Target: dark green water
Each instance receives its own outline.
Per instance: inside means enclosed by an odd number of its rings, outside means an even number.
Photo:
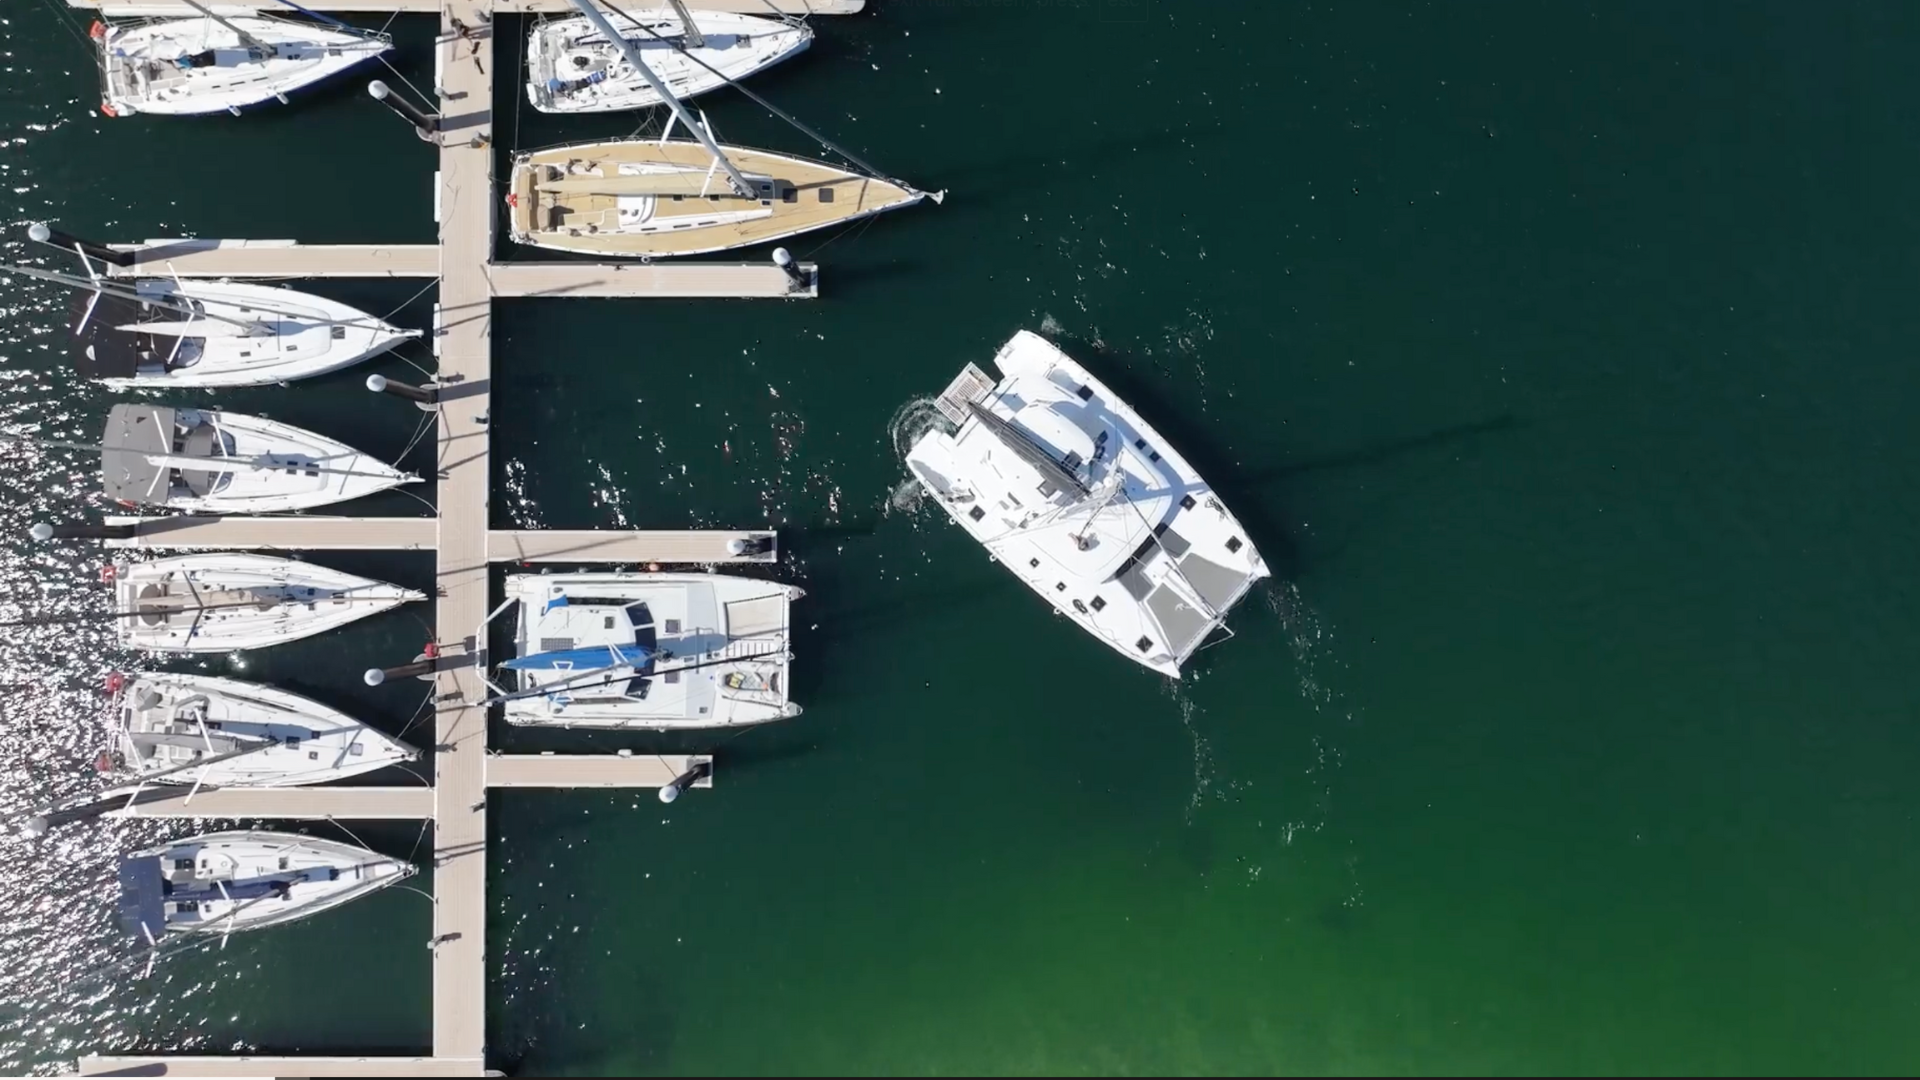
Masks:
[[[798,720],[724,742],[717,786],[663,810],[648,794],[496,794],[490,898],[490,1053],[520,1073],[1909,1072],[1920,1066],[1915,611],[1920,224],[1909,189],[1920,160],[1920,10],[1901,4],[986,3],[873,0],[868,16],[821,20],[814,52],[756,84],[790,110],[949,201],[794,246],[824,263],[826,298],[809,304],[522,301],[496,307],[495,520],[551,527],[780,524],[790,578],[806,585]],[[1019,328],[1046,329],[1161,426],[1245,519],[1278,577],[1177,692],[1054,617],[933,510],[908,506],[889,421]],[[111,857],[153,830],[111,824],[0,844],[8,893],[0,1071],[51,1070],[83,1049],[427,1050],[427,901],[403,892],[167,964],[150,980],[94,977],[112,958]],[[245,121],[100,120],[87,60],[48,8],[13,0],[0,15],[0,223],[56,218],[81,234],[421,241],[431,236],[430,153],[349,86]],[[102,672],[125,664],[96,629],[1,635],[0,807],[9,813],[84,786]],[[97,551],[19,542],[27,521],[75,516],[93,465],[64,452],[10,453],[0,479],[8,611],[92,607]],[[0,310],[0,420],[85,436],[112,399],[59,366],[56,292],[9,287]],[[247,658],[246,671],[402,729],[419,689],[360,687],[358,670],[416,647],[427,631],[403,613]],[[395,455],[413,432],[405,407],[367,400],[360,372],[219,398]],[[543,121],[500,80],[501,144],[623,133],[631,120]],[[727,139],[804,148],[741,101],[706,104]],[[425,586],[426,559],[373,553],[324,561]],[[415,292],[404,282],[319,285],[382,312]],[[408,73],[421,77],[429,26],[396,23]],[[405,853],[414,825],[356,829],[370,844]],[[514,749],[564,746],[558,736],[499,731]]]

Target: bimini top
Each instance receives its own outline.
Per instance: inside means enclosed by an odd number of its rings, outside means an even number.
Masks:
[[[86,378],[134,378],[141,366],[165,365],[177,342],[177,335],[156,336],[137,330],[120,329],[143,324],[186,321],[183,312],[119,296],[80,290],[74,294],[70,327],[73,333],[73,352],[76,371]]]
[[[156,492],[164,496],[169,488],[169,474],[178,463],[156,463],[150,455],[159,454],[216,459],[232,453],[229,436],[205,421],[182,431],[179,410],[160,405],[114,405],[108,416],[108,429],[100,442],[100,485],[110,500],[126,503],[157,503]],[[180,480],[197,495],[209,493],[228,472],[221,469],[180,469]]]
[[[174,453],[175,409],[162,406],[119,404],[111,409],[102,443],[102,484],[105,494],[112,500],[138,504],[155,502],[154,492],[167,492],[169,466],[154,462],[148,455],[166,455]]]
[[[119,867],[119,915],[128,933],[157,940],[167,930],[163,905],[165,898],[164,877],[160,855],[147,854],[124,858]]]

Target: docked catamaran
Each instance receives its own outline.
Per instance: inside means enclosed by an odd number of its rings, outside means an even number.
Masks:
[[[116,677],[112,746],[105,759],[113,781],[128,784],[162,783],[216,787],[301,786],[347,779],[418,758],[417,751],[349,716],[301,696],[264,685],[211,676],[153,673]]]
[[[941,197],[880,176],[844,150],[833,149],[866,171],[855,172],[819,161],[716,143],[706,125],[673,96],[631,43],[617,33],[591,0],[572,0],[576,7],[608,40],[617,40],[625,60],[672,109],[672,120],[660,138],[564,145],[515,156],[507,194],[509,231],[516,243],[608,257],[650,258],[700,254],[771,242]],[[694,140],[670,140],[675,122],[688,130]]]
[[[420,479],[318,434],[272,420],[217,410],[123,404],[112,407],[100,449],[105,495],[122,505],[214,514],[270,513],[302,510],[354,499]]]
[[[300,640],[424,597],[421,592],[298,560],[241,552],[207,552],[117,564],[111,569],[116,601],[116,631],[123,646],[159,652],[235,652]]]
[[[675,730],[746,726],[799,715],[801,708],[790,700],[791,603],[805,594],[796,586],[726,575],[658,573],[578,573],[509,576],[505,602],[497,615],[518,606],[513,657],[503,663],[496,685],[508,722],[527,725]]]
[[[1003,346],[993,362],[1003,376],[996,381],[971,364],[940,397],[938,407],[955,428],[930,430],[913,445],[906,458],[913,475],[950,515],[998,561],[1063,614],[1122,654],[1160,673],[1178,678],[1181,666],[1226,619],[1228,611],[1269,571],[1241,524],[1194,469],[1129,406],[1054,345],[1024,330]]]
[[[392,47],[389,36],[330,20],[330,25],[255,15],[222,16],[196,0],[180,1],[200,11],[201,17],[151,20],[118,25],[95,22],[91,33],[99,48],[104,113],[109,117],[141,113],[172,115],[237,114],[244,108],[274,101],[286,103],[287,95],[379,57]]]
[[[405,880],[417,871],[411,864],[351,844],[309,836],[267,831],[230,831],[173,840],[123,858],[119,870],[121,918],[128,931],[157,944],[166,934],[220,934],[283,924],[311,916]]]
[[[674,97],[687,99],[748,76],[805,51],[815,36],[805,23],[726,12],[689,13],[679,0],[671,0],[674,9],[642,9],[615,13],[608,18]],[[663,98],[608,37],[585,16],[576,16],[534,23],[527,43],[528,99],[540,112],[581,113],[631,110],[663,104]]]

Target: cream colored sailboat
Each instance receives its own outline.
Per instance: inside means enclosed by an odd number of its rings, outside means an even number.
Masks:
[[[615,257],[650,258],[699,254],[772,242],[804,232],[846,223],[933,197],[902,182],[849,171],[826,163],[760,150],[720,145],[664,86],[627,39],[617,34],[591,0],[572,1],[608,40],[619,41],[630,67],[644,76],[673,111],[673,120],[690,131],[694,140],[648,139],[565,145],[516,156],[507,193],[510,233],[515,242],[546,248]]]

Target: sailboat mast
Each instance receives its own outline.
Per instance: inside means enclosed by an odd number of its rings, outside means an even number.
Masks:
[[[277,51],[275,47],[259,39],[196,0],[181,0],[188,5],[200,11],[208,17],[235,33],[240,41],[251,49],[257,50],[268,56],[276,55]]]
[[[0,271],[52,282],[171,310],[193,317],[202,317],[230,324],[246,330],[250,336],[265,332],[261,324],[219,315],[208,309],[197,310],[187,305],[156,296],[143,295],[136,289],[112,284],[96,279],[82,279],[74,276],[33,268],[0,264]]]
[[[593,0],[571,0],[575,7],[612,43],[621,50],[624,57],[642,76],[673,112],[676,118],[691,131],[729,176],[739,195],[744,198],[754,198],[756,188],[726,156],[705,129],[647,65],[633,44],[615,29]]]
[[[682,0],[667,0],[678,16],[685,29],[684,39],[687,46],[691,48],[699,48],[704,47],[706,43],[703,35],[695,23],[693,18],[685,6]]]

